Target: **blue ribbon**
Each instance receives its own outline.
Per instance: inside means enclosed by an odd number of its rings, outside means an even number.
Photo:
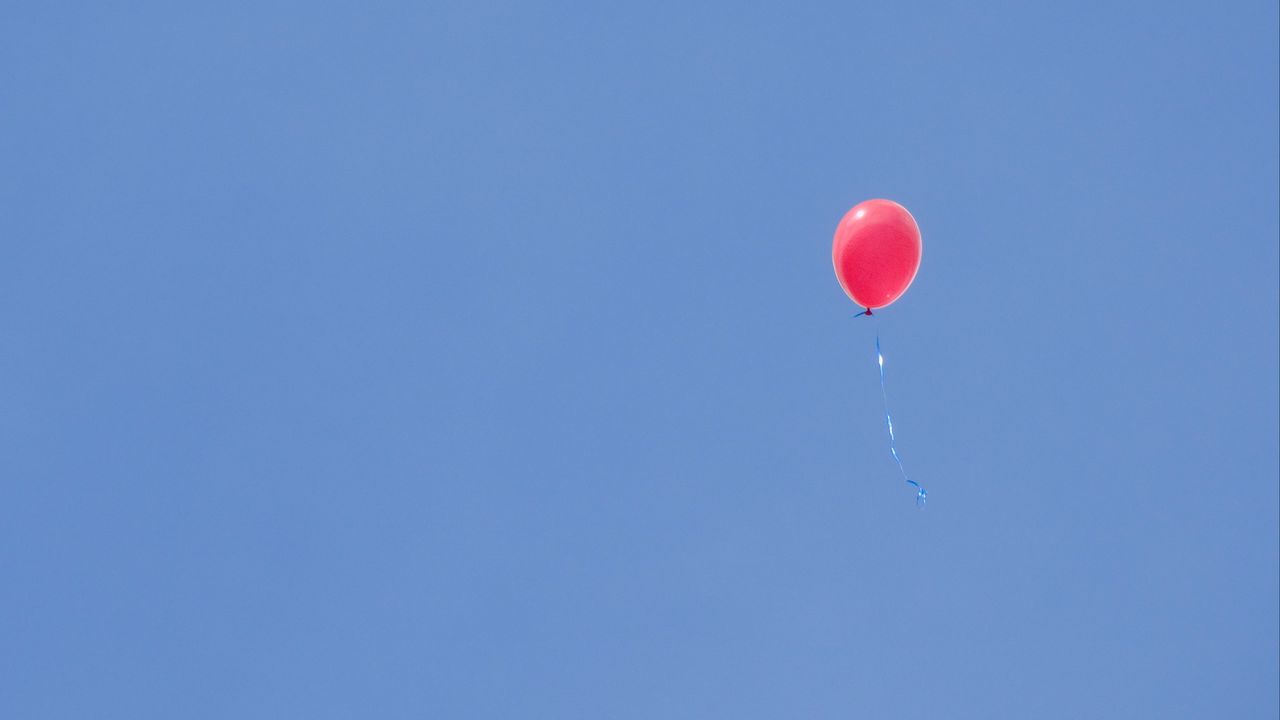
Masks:
[[[879,334],[877,328],[875,342],[884,409],[889,438],[889,448],[892,456],[899,468],[905,482],[917,489],[916,504],[922,508],[927,501],[927,492],[924,487],[909,477],[906,472],[902,461],[896,449],[894,429],[888,403],[885,381],[885,361],[881,350]],[[870,315],[869,311],[865,314]]]

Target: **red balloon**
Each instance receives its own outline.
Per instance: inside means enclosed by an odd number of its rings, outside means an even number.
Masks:
[[[890,200],[874,199],[857,204],[843,217],[836,230],[833,242],[833,264],[841,286],[855,303],[870,310],[885,307],[897,300],[909,287],[918,271],[922,254],[922,243],[919,229],[912,215],[902,206]]]

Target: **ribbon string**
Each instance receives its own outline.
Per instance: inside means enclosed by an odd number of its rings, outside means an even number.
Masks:
[[[927,499],[927,492],[924,487],[908,476],[902,461],[896,449],[896,443],[892,418],[889,409],[885,379],[885,360],[881,348],[879,333],[877,328],[875,342],[884,409],[889,438],[889,448],[892,456],[899,468],[905,482],[917,489],[916,504],[923,507]]]

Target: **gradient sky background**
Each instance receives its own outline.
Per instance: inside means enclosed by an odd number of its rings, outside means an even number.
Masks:
[[[9,3],[0,15],[0,713],[12,718],[1276,718],[1278,701],[1278,139],[1277,4],[1231,3],[741,4],[447,3]],[[831,271],[830,236],[846,208],[867,197],[893,197],[912,210],[924,231],[924,264],[911,291],[875,319],[885,342],[890,396],[906,468],[931,491],[919,512],[887,453],[869,320],[856,320]]]

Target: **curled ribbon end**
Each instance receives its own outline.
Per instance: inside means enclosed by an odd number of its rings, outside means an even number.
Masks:
[[[908,478],[905,482],[917,489],[916,502],[917,506],[923,508],[927,501],[927,492],[924,487],[914,480]]]

